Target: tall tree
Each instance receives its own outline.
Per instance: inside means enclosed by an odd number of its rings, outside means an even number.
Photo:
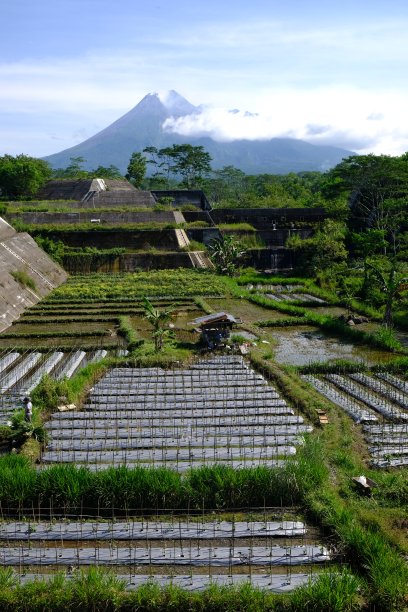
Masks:
[[[345,159],[327,174],[331,180],[327,185],[327,189],[335,193],[345,192],[349,195],[350,215],[350,226],[352,230],[361,231],[368,229],[373,229],[388,232],[396,208],[395,201],[405,202],[405,211],[407,210],[408,194],[408,156],[393,157],[385,155],[376,155],[370,154],[361,156],[351,156]],[[391,201],[395,202],[393,206],[389,205]]]
[[[170,177],[181,178],[181,186],[186,187],[188,189],[201,186],[203,178],[211,172],[211,156],[206,152],[202,146],[193,146],[189,144],[183,144],[179,145],[173,144],[172,146],[159,149],[155,147],[147,147],[143,151],[151,156],[147,163],[156,167],[152,177],[164,179],[169,186],[170,181]]]
[[[90,178],[90,173],[82,167],[87,161],[81,156],[76,157],[71,157],[69,165],[65,168],[59,168],[54,171],[53,175],[55,178],[78,179],[83,179]]]
[[[19,197],[32,197],[44,183],[52,177],[52,170],[48,163],[40,159],[32,157],[22,154],[15,157],[7,154],[0,158],[0,185],[1,195],[11,199],[15,199]]]
[[[146,174],[147,162],[146,157],[139,152],[133,152],[130,159],[127,169],[127,172],[125,176],[135,187],[140,188],[142,184]]]
[[[305,273],[316,275],[325,272],[332,267],[345,261],[347,257],[347,253],[344,242],[345,234],[345,229],[344,224],[327,218],[321,225],[312,237],[303,239],[296,234],[291,236],[287,242],[287,246],[294,251],[299,268]]]
[[[189,144],[183,144],[179,145],[174,145],[167,150],[167,154],[175,161],[172,169],[176,175],[179,175],[183,178],[181,184],[188,189],[195,187],[199,187],[203,178],[211,172],[211,163],[212,159],[209,153],[205,151],[203,146],[193,146]]]

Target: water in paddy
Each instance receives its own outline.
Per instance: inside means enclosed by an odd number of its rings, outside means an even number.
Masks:
[[[389,361],[395,358],[393,354],[365,346],[352,344],[350,341],[327,335],[312,326],[304,326],[293,328],[279,328],[270,333],[277,342],[276,348],[274,346],[275,359],[280,363],[295,365],[306,365],[313,362],[323,362],[342,359],[358,362],[364,362],[368,365]]]

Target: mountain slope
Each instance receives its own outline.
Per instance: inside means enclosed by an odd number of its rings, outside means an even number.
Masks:
[[[313,145],[301,140],[286,138],[275,138],[268,140],[238,140],[227,142],[218,142],[208,137],[188,137],[178,134],[165,132],[162,128],[164,121],[171,117],[180,117],[195,113],[200,113],[200,108],[194,106],[176,92],[170,91],[164,99],[157,94],[148,94],[131,110],[106,128],[90,138],[75,146],[44,158],[55,168],[66,167],[71,157],[83,157],[86,161],[85,168],[90,169],[113,164],[125,173],[131,154],[135,151],[141,151],[148,146],[160,148],[187,142],[195,146],[202,145],[209,152],[213,159],[212,165],[214,169],[232,165],[250,174],[265,173],[283,173],[310,170],[325,170],[335,165],[353,152],[335,147]]]

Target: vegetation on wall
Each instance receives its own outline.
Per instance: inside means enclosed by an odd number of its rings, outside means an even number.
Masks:
[[[11,271],[10,274],[13,278],[23,286],[28,288],[35,292],[36,288],[36,284],[35,282],[29,274],[24,270],[18,270],[14,271]]]

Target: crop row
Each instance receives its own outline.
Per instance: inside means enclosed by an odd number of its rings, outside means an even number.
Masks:
[[[384,374],[379,374],[375,376],[359,373],[352,373],[347,376],[340,376],[332,373],[320,378],[309,375],[304,377],[315,389],[344,410],[358,423],[364,423],[364,431],[369,447],[372,463],[375,467],[395,467],[408,465],[408,411],[404,409],[408,407],[406,390],[408,382],[395,376]]]
[[[154,270],[147,273],[135,273],[124,275],[92,275],[88,278],[78,277],[71,278],[69,282],[54,290],[43,303],[47,304],[53,302],[80,298],[85,301],[91,298],[100,300],[109,298],[119,300],[125,295],[128,300],[148,296],[176,296],[213,295],[223,295],[227,290],[227,286],[223,278],[208,273],[185,269],[172,271],[160,270]]]

